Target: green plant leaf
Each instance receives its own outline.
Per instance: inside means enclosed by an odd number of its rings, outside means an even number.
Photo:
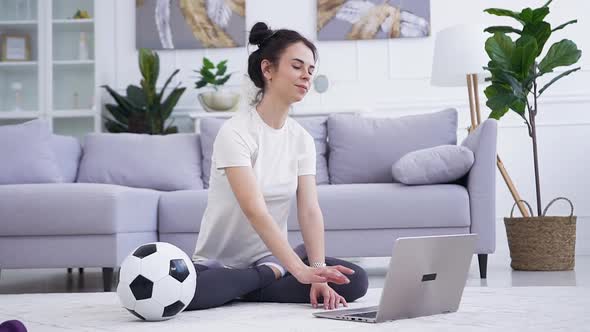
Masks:
[[[565,23],[560,25],[552,30],[552,32],[554,32],[561,29],[565,28],[567,25],[576,23],[579,21],[576,19],[572,20],[571,20]]]
[[[161,114],[162,120],[166,120],[171,114],[174,108],[178,102],[180,98],[186,89],[186,88],[182,87],[184,88],[175,88],[167,97],[164,101],[161,106]]]
[[[554,68],[562,66],[568,66],[573,64],[577,62],[581,56],[581,51],[577,47],[575,43],[567,39],[565,39],[560,41],[553,44],[550,48],[545,56],[539,64],[539,71],[544,74],[545,73],[552,72]]]
[[[177,75],[180,70],[181,69],[176,69],[168,78],[162,88],[157,98],[157,102],[160,103],[165,92],[167,87],[174,77],[175,76]]]
[[[121,124],[108,118],[104,118],[104,126],[107,130],[108,132],[113,133],[121,133],[128,132],[128,128]]]
[[[144,91],[140,87],[132,85],[129,85],[126,90],[127,94],[127,98],[140,110],[145,110],[145,109],[147,105],[147,97]]]
[[[549,23],[545,22],[540,22],[536,23],[532,23],[525,25],[522,31],[522,35],[529,35],[535,38],[537,43],[537,51],[535,57],[540,55],[545,44],[551,34],[551,27]]]
[[[230,78],[231,74],[230,75],[226,75],[226,76],[220,79],[216,80],[216,85],[221,85],[225,84],[228,80]]]
[[[486,40],[485,49],[490,58],[494,63],[497,67],[505,69],[511,69],[511,61],[512,55],[514,48],[514,43],[511,38],[501,33],[496,33],[491,37]]]
[[[139,61],[140,71],[143,78],[147,81],[148,85],[155,85],[159,74],[159,57],[157,53],[149,49],[141,48],[139,52]]]
[[[510,26],[492,26],[485,29],[484,28],[484,32],[486,32],[494,34],[498,32],[501,33],[514,33],[521,34],[522,32],[521,30],[514,28]]]
[[[222,76],[226,73],[227,67],[228,66],[220,66],[222,67],[218,67],[218,69],[215,75],[218,76]]]
[[[120,106],[113,104],[105,104],[105,108],[108,110],[112,117],[120,123],[127,126],[129,117],[132,113],[131,111],[127,110],[126,110]]]
[[[205,57],[203,59],[203,67],[206,69],[211,69],[215,68],[215,66],[210,60]]]
[[[526,99],[520,98],[516,98],[512,104],[510,105],[510,109],[514,110],[517,113],[524,117],[525,113],[526,101]]]
[[[483,11],[493,15],[511,17],[515,19],[524,25],[524,23],[520,17],[520,13],[509,10],[497,8],[488,8]]]
[[[572,73],[581,69],[581,67],[576,67],[578,68],[571,69],[564,72],[555,77],[548,83],[541,88],[538,92],[538,96],[540,96],[547,88],[560,79]]]
[[[206,68],[202,68],[199,73],[201,74],[203,78],[208,79],[206,78],[214,79],[215,77],[216,76],[207,69]]]
[[[533,21],[533,10],[530,8],[526,8],[522,10],[519,16],[520,18],[524,23],[525,24],[532,23]]]
[[[102,85],[101,87],[105,88],[108,92],[111,95],[118,105],[125,109],[132,111],[139,108],[139,107],[135,105],[127,98],[122,96],[107,85]]]
[[[214,85],[216,84],[216,79],[213,77],[208,77],[206,78],[203,79],[209,84]]]
[[[541,7],[548,7],[549,5],[553,0],[549,0]]]
[[[533,23],[537,23],[543,21],[543,19],[550,13],[549,8],[544,6],[544,7],[537,8],[533,10],[532,15],[531,22]]]
[[[199,89],[207,85],[209,83],[203,79],[199,80],[201,81],[196,82],[195,87],[197,89]]]
[[[529,76],[529,73],[533,72],[533,67],[536,56],[537,50],[537,43],[535,38],[531,36],[523,34],[516,42],[515,45],[511,60],[511,65],[512,71],[518,75],[517,79],[521,80]]]
[[[148,78],[152,75],[151,74],[150,72],[152,67],[151,63],[152,59],[150,55],[150,50],[143,48],[142,47],[139,51],[138,56],[138,60],[139,64],[140,72],[144,78]]]
[[[160,71],[160,60],[159,55],[157,52],[153,52],[153,77],[150,79],[155,91],[155,86],[156,86]]]
[[[220,62],[219,62],[217,66],[218,70],[219,69],[223,67],[227,67],[226,66],[228,60],[224,60]]]
[[[504,82],[508,83],[508,84],[512,90],[512,92],[516,97],[521,98],[525,98],[526,96],[525,90],[524,90],[521,82],[514,76],[513,75],[506,72],[499,72],[498,76],[502,82]]]
[[[507,113],[510,107],[514,102],[517,98],[513,95],[511,90],[501,85],[495,84],[491,84],[483,91],[487,98],[486,104],[492,111],[488,117],[498,120]]]

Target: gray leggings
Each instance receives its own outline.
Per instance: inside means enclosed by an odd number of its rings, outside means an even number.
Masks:
[[[258,302],[305,303],[310,303],[310,284],[301,284],[294,276],[287,272],[283,277],[275,280],[275,274],[269,266],[259,265],[243,269],[230,269],[222,267],[215,267],[194,263],[197,274],[197,285],[193,299],[185,310],[191,310],[206,309],[216,307],[238,299],[245,301]],[[355,273],[347,276],[351,283],[341,285],[328,283],[338,294],[344,297],[347,302],[351,302],[365,295],[368,287],[368,278],[365,270],[357,265],[337,258],[326,257],[327,266],[341,265],[353,269]],[[319,297],[317,302],[322,304],[323,298]],[[307,258],[303,258],[304,263],[308,264]]]

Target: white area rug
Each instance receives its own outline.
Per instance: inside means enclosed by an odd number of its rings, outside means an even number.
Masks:
[[[466,287],[459,312],[376,324],[330,320],[315,318],[310,314],[318,310],[302,304],[253,303],[235,302],[222,307],[207,310],[183,312],[171,320],[160,322],[146,322],[140,321],[120,307],[116,293],[83,293],[0,295],[0,322],[10,319],[18,319],[24,322],[29,332],[76,331],[139,331],[143,332],[220,331],[361,331],[502,331],[590,331],[590,288],[576,287],[524,287],[502,288]],[[378,304],[381,289],[370,289],[366,296],[348,305],[352,308]]]

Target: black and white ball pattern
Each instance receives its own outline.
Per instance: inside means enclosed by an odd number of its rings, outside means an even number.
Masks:
[[[123,307],[137,317],[143,320],[163,320],[170,319],[186,308],[193,298],[196,287],[197,275],[191,260],[182,250],[171,244],[163,242],[155,242],[142,245],[135,249],[121,264],[117,293]]]

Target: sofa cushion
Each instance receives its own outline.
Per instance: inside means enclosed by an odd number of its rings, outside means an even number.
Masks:
[[[449,183],[457,180],[464,176],[470,169],[474,162],[474,156],[472,151],[465,147],[454,145],[441,145],[435,147],[413,151],[405,155],[392,166],[392,174],[395,181],[410,185],[418,185],[444,183]]]
[[[198,134],[151,135],[122,133],[118,134],[100,133],[87,135],[84,142],[82,159],[80,164],[77,182],[115,184],[141,188],[147,188],[166,191],[202,188],[200,159],[201,154]]]
[[[137,232],[156,231],[157,223],[157,206],[160,192],[151,190],[104,184],[62,183],[58,184],[25,184],[0,186],[0,236],[28,236],[112,234],[126,232]]]
[[[453,184],[447,184],[416,186],[408,186],[398,183],[379,183],[377,184],[351,184],[318,186],[318,197],[326,230],[377,229],[441,227],[465,227],[470,225],[470,218],[469,197],[465,187]],[[288,223],[288,230],[299,230],[296,203],[294,198],[291,208]]]
[[[159,201],[158,214],[158,229],[159,233],[195,233],[199,232],[202,217],[207,206],[208,190],[181,190],[183,191],[168,192],[162,193]]]
[[[316,184],[325,184],[329,183],[327,159],[328,150],[327,143],[327,117],[294,117],[294,119],[306,129],[314,139],[316,150]],[[202,172],[203,188],[207,189],[209,186],[209,182],[211,163],[211,158],[213,150],[213,146],[217,133],[226,119],[222,118],[205,118],[200,121],[200,127],[201,147],[203,155],[202,164],[203,168]]]
[[[76,180],[78,168],[82,152],[81,146],[79,142],[76,138],[67,136],[57,135],[52,135],[50,142],[57,159],[64,182],[72,183]]]
[[[329,167],[330,181],[333,184],[360,183],[384,183],[393,181],[391,170],[392,165],[404,155],[412,151],[445,144],[456,144],[457,138],[457,112],[454,108],[429,114],[414,115],[395,118],[371,118],[348,114],[331,114],[328,120]]]
[[[0,126],[0,185],[7,184],[48,183],[53,183],[62,182],[64,178],[61,173],[55,154],[49,142],[51,135],[48,123],[42,120],[37,119],[20,124],[12,125]]]

